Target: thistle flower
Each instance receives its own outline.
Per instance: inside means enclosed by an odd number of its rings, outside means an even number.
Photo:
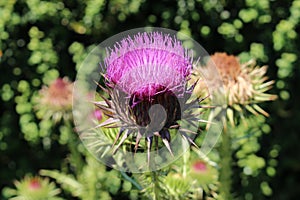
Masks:
[[[201,161],[197,161],[193,163],[192,166],[192,170],[196,173],[203,173],[207,171],[207,164],[205,162]]]
[[[216,182],[217,178],[217,170],[213,167],[211,166],[207,163],[202,160],[195,160],[191,163],[190,168],[190,175],[192,179],[196,179],[198,184],[203,185],[211,184]]]
[[[15,184],[16,188],[13,193],[15,194],[13,199],[28,199],[32,200],[51,199],[57,199],[55,200],[62,199],[56,196],[60,193],[60,190],[56,188],[54,183],[49,182],[49,179],[45,178],[37,177],[39,176],[33,177],[29,176],[25,176],[24,180],[19,181],[15,181],[14,185]]]
[[[275,81],[267,81],[268,78],[265,75],[267,71],[267,66],[259,67],[254,60],[241,64],[236,56],[230,55],[225,54],[227,53],[215,53],[209,60],[205,69],[207,73],[206,81],[214,82],[215,71],[209,69],[216,67],[218,72],[222,79],[226,97],[227,111],[227,115],[232,125],[234,125],[234,121],[233,116],[234,110],[242,116],[243,116],[243,108],[249,111],[253,114],[262,114],[268,117],[268,113],[261,108],[257,104],[261,102],[268,101],[276,99],[276,95],[268,94],[264,92],[268,91],[272,86]],[[204,84],[197,87],[203,88]],[[200,73],[195,72],[200,76]],[[202,84],[204,82],[198,81]]]
[[[73,89],[73,84],[66,78],[59,78],[54,81],[48,86],[49,87],[45,86],[39,91],[39,97],[37,106],[38,112],[39,110],[38,115],[42,118],[51,118],[56,122],[57,122],[63,118],[67,120],[67,119],[71,118],[72,99]]]
[[[38,178],[34,178],[30,180],[29,183],[29,190],[36,191],[34,190],[38,190],[42,187],[39,179]]]
[[[182,119],[195,119],[195,117],[191,112],[185,113],[191,106],[193,102],[186,103],[191,95],[191,89],[187,87],[187,81],[191,73],[193,62],[192,54],[182,46],[181,42],[165,34],[154,32],[149,33],[140,33],[133,36],[133,38],[127,37],[115,45],[113,49],[107,49],[107,55],[105,61],[105,66],[108,71],[104,75],[106,82],[106,88],[101,87],[109,96],[111,100],[101,97],[106,101],[94,103],[110,118],[97,127],[121,127],[114,143],[118,141],[120,136],[123,135],[115,149],[114,152],[121,146],[129,135],[136,137],[134,151],[137,152],[141,138],[145,137],[147,144],[148,164],[150,160],[150,150],[154,139],[160,138],[169,151],[172,156],[173,154],[170,144],[171,136],[169,129],[177,129],[182,136],[189,141],[194,144],[192,140],[185,131],[180,131],[180,126],[178,121]]]

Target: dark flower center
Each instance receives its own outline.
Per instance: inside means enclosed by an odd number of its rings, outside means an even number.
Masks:
[[[170,90],[162,86],[160,86],[157,90],[156,94],[152,96],[144,97],[137,94],[132,95],[129,103],[132,115],[135,119],[136,123],[141,126],[147,126],[151,123],[153,125],[158,125],[159,121],[160,122],[165,124],[161,127],[169,128],[171,126],[176,124],[176,121],[181,119],[181,113],[180,104],[178,100],[176,95]],[[150,111],[152,106],[157,105],[157,104],[164,109],[164,113],[156,109],[152,112]],[[151,127],[155,129],[157,127]]]

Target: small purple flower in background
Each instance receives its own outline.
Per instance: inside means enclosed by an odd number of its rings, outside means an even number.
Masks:
[[[97,109],[97,111],[96,109],[93,113],[93,117],[99,121],[103,120],[102,119],[102,111]]]
[[[122,137],[114,152],[121,146],[129,135],[133,135],[135,139],[135,143],[134,152],[138,150],[141,138],[145,137],[147,145],[148,161],[150,163],[150,151],[154,137],[157,150],[158,148],[158,138],[160,138],[169,151],[171,155],[174,155],[170,146],[171,136],[169,129],[177,129],[181,135],[191,143],[195,144],[185,131],[180,131],[180,126],[178,121],[182,119],[195,119],[195,115],[188,111],[188,116],[183,112],[189,109],[193,102],[197,100],[187,103],[191,96],[192,88],[188,88],[187,83],[193,67],[193,60],[192,53],[183,47],[181,42],[174,38],[158,32],[140,33],[133,36],[132,38],[128,36],[121,41],[116,43],[113,49],[108,48],[105,63],[107,71],[104,75],[106,82],[106,88],[101,87],[103,91],[109,95],[110,99],[102,97],[105,101],[94,103],[110,118],[97,127],[106,127],[121,128],[115,140],[115,144],[122,135]]]

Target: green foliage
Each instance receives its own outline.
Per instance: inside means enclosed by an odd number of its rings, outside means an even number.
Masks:
[[[73,81],[81,63],[93,47],[110,36],[131,28],[146,26],[156,26],[170,28],[189,35],[201,44],[211,54],[217,51],[224,51],[238,55],[244,62],[254,57],[260,64],[269,66],[269,76],[277,82],[273,92],[279,94],[279,98],[276,102],[261,106],[270,113],[270,118],[254,117],[246,120],[249,126],[241,124],[231,132],[233,173],[232,178],[233,195],[237,199],[297,199],[300,191],[294,189],[299,183],[294,174],[299,173],[299,102],[299,58],[300,53],[299,44],[300,0],[279,1],[255,0],[238,1],[186,0],[171,1],[129,0],[88,0],[84,1],[76,0],[0,0],[0,66],[1,70],[0,87],[0,158],[1,168],[0,173],[1,187],[13,187],[13,180],[20,180],[27,174],[37,174],[40,169],[55,169],[41,171],[41,174],[51,177],[62,187],[66,199],[76,197],[84,199],[111,198],[120,198],[137,199],[142,198],[135,184],[138,178],[129,181],[116,172],[105,169],[103,165],[88,157],[71,127],[63,122],[55,124],[50,120],[40,120],[36,113],[35,100],[42,86],[47,85],[58,77],[68,76]],[[177,168],[168,174],[161,174],[161,186],[151,183],[153,177],[146,175],[150,190],[145,189],[145,195],[154,188],[170,193],[173,199],[180,198],[202,198],[201,191],[213,198],[218,191],[216,182],[209,189],[194,185],[191,179],[178,179],[178,174],[183,174],[183,167],[193,160],[188,160],[185,165],[176,162]],[[208,159],[209,163],[220,162],[218,153],[213,151]],[[194,189],[198,188],[199,194],[193,194],[188,186]],[[2,198],[8,198],[4,191]]]
[[[41,170],[40,173],[41,175],[50,177],[56,180],[66,192],[70,193],[74,197],[78,197],[81,199],[87,199],[85,200],[94,199],[112,199],[110,194],[115,195],[119,192],[121,186],[121,180],[117,171],[112,170],[108,172],[104,169],[106,167],[93,158],[89,156],[87,159],[87,163],[80,173],[78,173],[77,177],[73,175],[60,172],[57,170]]]
[[[19,181],[15,181],[15,183],[16,189],[4,188],[3,192],[4,196],[8,197],[12,200],[28,200],[26,199],[35,200],[39,200],[43,199],[52,200],[61,200],[63,199],[57,196],[60,192],[60,190],[56,187],[54,183],[49,181],[48,179],[43,179],[40,177],[34,177],[26,176],[23,180]]]

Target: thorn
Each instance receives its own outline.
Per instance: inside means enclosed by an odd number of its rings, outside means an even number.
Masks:
[[[110,107],[104,106],[106,105],[101,104],[101,102],[92,102],[94,101],[90,102],[95,104],[95,106],[96,106],[102,110],[104,113],[105,111],[105,115],[107,113],[112,115],[114,112],[114,110]]]
[[[199,122],[210,124],[216,125],[216,123],[211,121],[200,119],[198,119],[198,123]]]
[[[159,132],[159,133],[162,139],[166,139],[169,143],[171,139],[171,136],[168,130],[166,129],[164,129]]]
[[[157,155],[158,153],[158,149],[159,151],[158,144],[158,137],[154,137],[155,143],[155,147]]]
[[[91,101],[93,100],[89,101],[97,106],[100,105],[101,106],[108,107],[105,101]]]
[[[200,149],[196,143],[185,133],[184,132],[180,132],[180,134],[181,134],[183,138],[187,139],[188,141],[189,142],[195,147],[198,149]]]
[[[169,127],[171,129],[177,129],[181,126],[178,124],[176,124]]]
[[[115,139],[113,144],[112,147],[112,149],[115,145],[120,136],[122,135],[125,129],[124,129],[121,127],[119,132],[117,134],[116,139]]]
[[[195,108],[200,108],[200,105],[197,103],[195,103],[199,100],[197,99],[193,100],[192,101],[185,104],[183,108],[183,110],[185,110]]]
[[[208,95],[198,100],[201,102],[205,100],[211,96],[209,93]]]
[[[147,154],[148,168],[150,165],[150,157],[151,149],[153,138],[153,136],[149,137],[146,137],[147,145]]]
[[[218,106],[214,106],[204,105],[200,105],[201,108],[207,109],[216,108]]]
[[[189,90],[193,90],[199,81],[201,79],[199,79],[193,83],[190,87],[187,87],[188,92]]]
[[[197,135],[197,133],[188,129],[182,128],[179,130],[182,131],[194,134],[195,135]]]
[[[116,147],[113,151],[112,154],[115,154],[118,149],[123,143],[130,134],[132,132],[126,131],[126,135],[125,133]]]
[[[140,141],[142,137],[142,135],[139,131],[138,133],[136,139],[134,150],[134,156],[136,154],[138,147]]]
[[[162,139],[163,142],[167,148],[170,153],[172,157],[174,157],[173,153],[171,149],[169,141],[166,140],[168,139]]]
[[[99,88],[105,92],[105,93],[109,93],[109,90],[105,88],[100,84],[96,81],[94,79],[94,81],[98,87],[101,87]]]
[[[110,108],[112,107],[111,102],[110,100],[109,100],[101,94],[99,93],[97,93],[106,103]]]
[[[110,118],[105,121],[101,123],[95,127],[94,128],[104,127],[108,127],[110,125],[114,124],[118,122],[120,122],[120,120],[118,119]],[[118,127],[120,126],[114,125]]]
[[[197,118],[193,120],[191,119],[186,120],[190,126],[191,126],[198,129],[199,125],[199,123],[195,124],[195,121],[199,120]]]

